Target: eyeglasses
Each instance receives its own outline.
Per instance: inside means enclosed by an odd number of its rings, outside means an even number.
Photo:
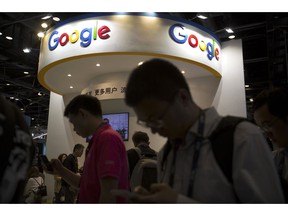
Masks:
[[[270,132],[272,127],[273,127],[273,125],[280,119],[276,117],[269,122],[265,122],[259,127],[265,132]]]
[[[153,120],[141,121],[143,120],[137,120],[137,124],[138,124],[144,127],[155,128],[157,128],[158,129],[163,127],[164,125],[163,119],[167,113],[168,110],[171,104],[169,102],[168,105],[167,105],[162,113],[157,119]]]

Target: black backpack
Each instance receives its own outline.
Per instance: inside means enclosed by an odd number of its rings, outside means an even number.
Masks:
[[[222,119],[215,130],[212,133],[209,137],[214,155],[215,158],[218,164],[225,176],[231,184],[233,184],[233,180],[232,175],[233,172],[232,167],[234,140],[234,131],[236,127],[240,122],[244,121],[248,121],[247,119],[240,117],[230,116],[226,116],[222,118]]]
[[[227,179],[231,184],[233,184],[232,171],[233,149],[234,137],[234,131],[236,127],[240,122],[245,121],[249,121],[245,118],[233,116],[226,116],[221,119],[221,120],[217,127],[212,133],[209,137],[209,139],[211,143],[214,156],[217,162],[223,173]],[[166,145],[164,150],[162,162],[162,170],[164,166],[164,164],[169,153],[171,148],[170,144]]]

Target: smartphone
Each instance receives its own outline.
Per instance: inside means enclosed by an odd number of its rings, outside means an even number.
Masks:
[[[53,168],[51,164],[46,155],[40,155],[41,160],[43,164],[44,164],[48,171],[49,171],[53,172]]]
[[[116,189],[114,189],[110,191],[112,195],[117,196],[124,197],[129,199],[133,198],[135,198],[139,195],[137,193],[126,190]]]

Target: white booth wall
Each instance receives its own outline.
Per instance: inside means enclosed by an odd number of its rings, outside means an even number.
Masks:
[[[197,104],[203,108],[214,106],[220,115],[233,115],[246,117],[246,103],[245,98],[244,75],[242,49],[242,40],[233,40],[222,44],[222,77],[221,79],[211,76],[204,77],[187,80],[193,97]],[[57,158],[59,154],[64,153],[68,154],[72,153],[74,145],[77,143],[81,143],[86,147],[87,143],[73,131],[73,127],[69,122],[67,118],[63,116],[65,106],[72,98],[80,93],[71,94],[63,96],[51,92],[50,99],[48,125],[46,149],[48,159]],[[130,149],[133,145],[131,137],[135,131],[140,130],[148,133],[150,139],[151,147],[157,151],[161,149],[166,140],[165,138],[161,137],[157,134],[152,134],[150,130],[136,124],[137,118],[133,110],[125,105],[124,99],[114,99],[112,100],[101,100],[103,114],[104,113],[129,112],[129,140],[125,143],[126,149]],[[48,198],[52,199],[54,192],[54,177],[46,174],[46,183],[48,187]],[[83,165],[85,154],[80,158],[78,160],[80,168]]]

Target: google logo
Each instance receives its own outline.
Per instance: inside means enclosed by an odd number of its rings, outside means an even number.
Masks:
[[[60,35],[58,31],[53,31],[49,38],[48,43],[49,50],[51,51],[55,50],[58,46],[59,45],[64,46],[69,42],[73,44],[75,44],[80,38],[80,46],[86,48],[84,47],[88,47],[91,43],[92,39],[96,41],[99,36],[99,38],[104,40],[110,38],[109,32],[111,32],[110,28],[105,25],[102,26],[98,28],[97,24],[98,24],[96,21],[96,25],[92,27],[87,28],[83,28],[80,32],[77,30],[75,30],[69,34],[65,32]]]
[[[214,56],[216,60],[219,61],[219,49],[217,48],[215,48],[215,41],[206,43],[202,40],[199,40],[196,35],[192,34],[187,34],[185,28],[182,24],[177,23],[177,24],[172,25],[169,29],[169,35],[172,40],[177,43],[182,44],[186,43],[188,40],[188,44],[193,48],[197,48],[198,46],[200,50],[203,51],[207,50],[207,56],[209,60],[212,60]],[[179,32],[177,36],[176,33],[176,32]]]

